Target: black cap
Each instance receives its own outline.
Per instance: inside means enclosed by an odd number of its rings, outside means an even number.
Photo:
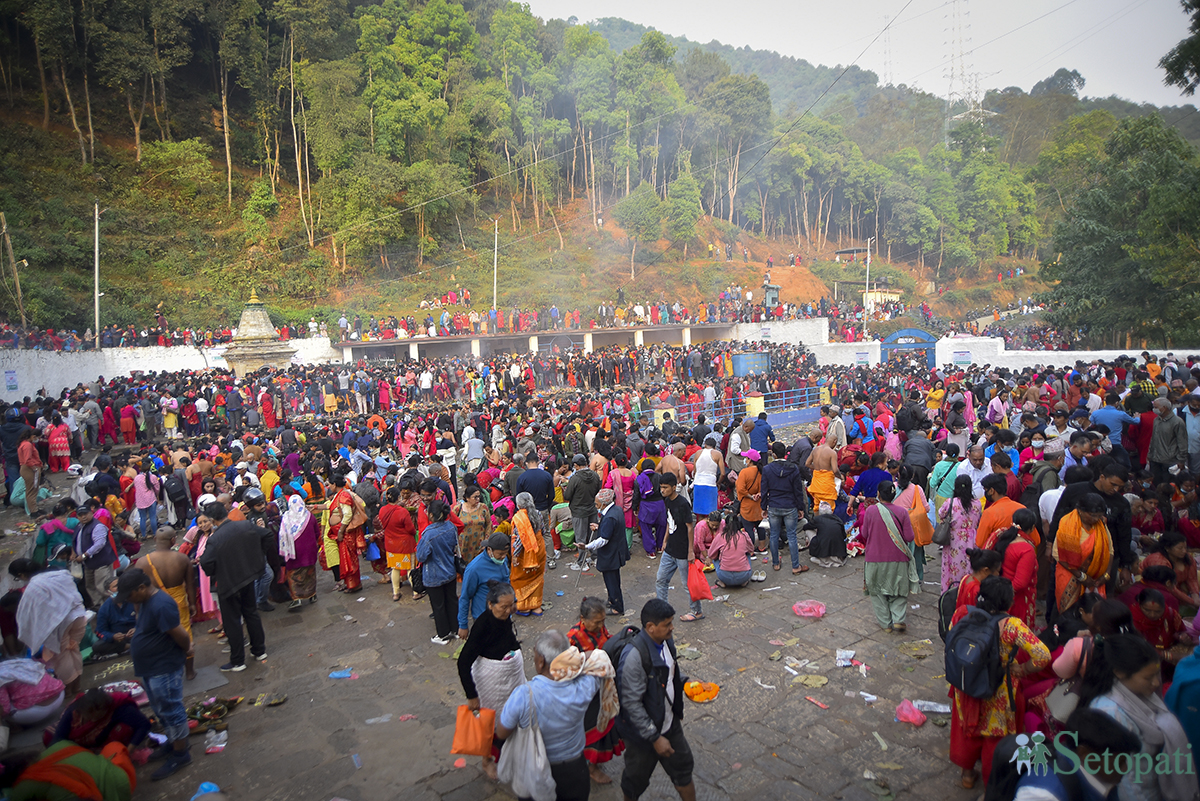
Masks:
[[[578,465],[587,465],[588,461],[586,456],[582,454],[576,454],[573,458],[573,464]]]
[[[122,573],[118,580],[116,599],[117,603],[125,603],[132,592],[143,586],[147,586],[151,584],[151,579],[145,572],[137,568],[131,568]]]

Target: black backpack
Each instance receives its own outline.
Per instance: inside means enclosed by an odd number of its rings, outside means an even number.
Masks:
[[[626,645],[631,644],[641,630],[636,626],[628,624],[605,642],[603,649],[609,657],[615,670],[618,666]]]
[[[938,615],[938,632],[943,644],[946,640],[954,613],[957,608],[957,599],[962,581],[954,584],[940,595],[937,603]]]
[[[896,414],[895,422],[897,431],[906,432],[915,429],[915,423],[911,409],[906,403],[899,408]]]
[[[972,605],[966,615],[949,631],[945,644],[945,674],[948,682],[966,695],[980,699],[992,698],[1004,679],[1016,655],[1017,647],[1013,647],[1005,658],[1001,651],[999,623],[1010,615],[1003,613],[992,615]],[[1012,683],[1008,682],[1010,708],[1013,703]]]
[[[167,498],[173,503],[178,504],[187,502],[190,498],[187,486],[183,479],[178,474],[173,474],[164,481],[163,490]]]

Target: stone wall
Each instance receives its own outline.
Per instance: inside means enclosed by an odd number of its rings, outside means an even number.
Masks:
[[[43,387],[51,394],[57,394],[64,387],[73,387],[85,380],[91,380],[101,375],[111,377],[134,372],[196,370],[214,367],[226,368],[223,345],[209,349],[185,347],[118,348],[70,353],[28,350],[0,350],[0,368],[4,373],[4,382],[0,386],[4,400],[15,400],[34,395]],[[291,340],[297,350],[293,364],[341,362],[341,352],[331,347],[329,338]]]

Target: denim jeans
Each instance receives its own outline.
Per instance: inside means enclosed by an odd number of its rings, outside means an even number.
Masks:
[[[156,501],[146,508],[139,508],[140,530],[140,535],[142,539],[147,539],[156,535],[158,526],[157,507]]]
[[[163,726],[163,732],[171,743],[181,740],[187,741],[188,735],[188,718],[183,702],[184,669],[180,667],[176,672],[142,677],[143,684],[152,707]]]
[[[269,603],[269,594],[270,588],[274,575],[270,565],[266,564],[262,575],[254,582],[256,601],[259,605]]]
[[[678,569],[681,573],[685,597],[689,598],[689,607],[691,612],[697,615],[702,614],[700,601],[691,601],[687,586],[688,570],[689,564],[687,558],[677,559],[664,551],[660,558],[660,562],[656,577],[656,597],[665,601],[668,599],[669,582]]]
[[[739,587],[747,585],[750,581],[753,570],[737,571],[727,571],[718,567],[715,573],[717,580],[722,582],[727,587]]]
[[[798,510],[794,508],[769,508],[768,513],[770,528],[769,544],[773,565],[780,565],[779,543],[781,539],[780,535],[786,531],[793,571],[799,567],[799,557],[797,537]]]

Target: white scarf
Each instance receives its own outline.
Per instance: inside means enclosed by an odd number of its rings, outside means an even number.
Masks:
[[[1180,752],[1188,752],[1188,738],[1178,720],[1156,693],[1145,699],[1131,691],[1117,678],[1110,694],[1120,708],[1134,721],[1143,744],[1143,754],[1168,753],[1174,765],[1174,755]],[[1157,780],[1158,788],[1164,801],[1195,801],[1200,795],[1196,774],[1177,774],[1172,772],[1144,778],[1143,782]]]
[[[308,524],[312,517],[299,493],[289,497],[287,511],[282,515],[279,533],[279,552],[284,559],[289,561],[295,558],[295,542]]]

